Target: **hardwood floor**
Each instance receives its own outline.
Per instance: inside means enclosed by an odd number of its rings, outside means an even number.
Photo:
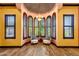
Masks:
[[[67,56],[65,55],[70,56],[79,56],[79,48],[58,48],[52,44],[50,45],[45,45],[42,43],[37,44],[33,45],[32,45],[29,43],[25,45],[21,48],[0,48],[0,56]]]

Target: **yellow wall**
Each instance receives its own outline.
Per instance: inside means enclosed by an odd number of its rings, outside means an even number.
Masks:
[[[58,22],[57,21],[58,25],[58,29],[57,27],[58,31],[57,36],[58,37],[57,42],[57,46],[78,46],[78,16],[79,18],[78,13],[78,6],[63,6],[58,12],[58,19],[56,19]],[[74,39],[63,39],[63,14],[74,14]]]
[[[17,6],[7,6],[1,7],[0,5],[0,46],[21,46],[21,12],[15,7]],[[5,39],[5,20],[4,22],[5,18],[5,14],[15,14],[16,16],[16,39]]]
[[[20,12],[16,7],[15,5],[15,7],[11,6],[12,7],[8,6],[2,7],[0,5],[0,46],[21,46],[25,43],[30,41],[30,39],[28,38],[24,40],[23,39],[23,14],[24,10],[21,14],[21,10]],[[63,6],[62,8],[58,10],[56,9],[57,10],[56,13],[56,32],[57,30],[56,35],[56,41],[53,42],[56,42],[57,47],[58,46],[78,46],[78,6]],[[5,14],[16,14],[16,39],[5,39],[5,20],[4,22],[5,18]],[[63,39],[63,14],[74,14],[74,39]],[[53,13],[52,11],[51,16]]]

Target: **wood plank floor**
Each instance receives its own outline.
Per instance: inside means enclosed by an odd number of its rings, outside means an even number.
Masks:
[[[41,43],[35,44],[36,45],[32,45],[29,43],[25,45],[21,48],[0,48],[0,56],[67,56],[65,55],[70,56],[79,56],[79,48],[58,48],[52,44],[50,45],[45,45]]]

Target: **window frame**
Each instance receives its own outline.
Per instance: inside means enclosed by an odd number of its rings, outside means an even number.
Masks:
[[[32,38],[29,36],[29,19],[31,16],[32,20],[32,28],[31,26],[32,30],[32,36],[33,34],[33,18],[30,14],[30,16],[28,16],[28,38]]]
[[[34,21],[34,36],[39,37],[39,32],[38,30],[38,36],[35,35],[35,27],[36,29],[37,27],[39,31],[39,22],[38,20],[38,26],[35,26],[35,21],[37,20],[35,16]]]
[[[74,39],[74,14],[64,14],[63,17],[63,38],[66,39]],[[71,27],[72,29],[72,37],[65,37],[65,29],[64,28],[67,27]],[[71,16],[72,18],[72,22],[71,20],[72,25],[71,26],[67,25],[65,25],[65,21],[64,17],[67,16]]]
[[[28,38],[27,37],[28,36],[27,33],[27,14],[24,13],[23,16],[23,40]],[[24,18],[26,15],[26,36],[25,38],[24,35],[24,26],[25,28],[24,22]]]
[[[51,24],[52,28],[51,26],[52,30],[51,28],[52,32],[51,31],[52,34],[51,35],[52,39],[56,39],[56,15],[53,15],[52,16],[52,22],[51,20],[52,24],[51,22],[52,26]],[[53,27],[55,27],[55,37],[53,37]],[[54,22],[53,17],[54,16],[55,18],[55,25],[53,25],[53,20]]]
[[[46,37],[45,36],[45,17],[42,18],[42,19],[44,22],[43,28],[44,30],[44,36],[42,34],[41,37]]]
[[[14,14],[5,14],[5,39],[15,39],[16,37],[16,15]],[[14,37],[6,37],[6,28],[9,27],[14,27]],[[6,20],[7,16],[14,16],[14,25],[13,26],[11,25],[7,25],[7,18]]]
[[[49,16],[51,15],[47,16],[46,21],[46,29],[47,31],[47,28],[50,28],[50,38],[51,36],[51,16]],[[47,19],[50,18],[50,26],[47,25]],[[46,33],[48,36],[48,30],[47,32],[46,30],[47,33]]]

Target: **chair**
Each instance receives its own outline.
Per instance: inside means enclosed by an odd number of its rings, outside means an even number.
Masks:
[[[38,43],[38,38],[37,38],[34,36],[32,36],[31,39],[31,44],[35,44]]]
[[[47,37],[43,38],[43,43],[46,44],[50,44],[51,42],[51,40],[49,36],[45,36]]]

